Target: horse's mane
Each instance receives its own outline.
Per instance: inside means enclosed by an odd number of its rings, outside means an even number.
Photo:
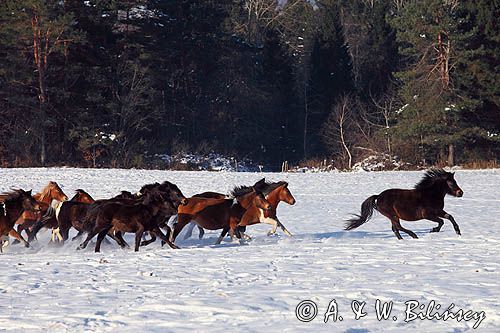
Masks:
[[[421,179],[419,183],[416,184],[414,188],[419,190],[423,189],[428,188],[434,185],[436,181],[443,180],[445,180],[452,174],[442,169],[431,169],[427,171],[426,171],[423,178]]]
[[[254,191],[254,188],[251,186],[237,186],[229,193],[234,197],[239,197],[245,195]]]
[[[22,191],[18,189],[14,189],[14,190],[7,192],[1,193],[0,196],[0,202],[4,203],[8,201],[16,200],[17,199],[22,195]]]
[[[267,195],[279,187],[288,185],[288,183],[284,181],[274,182],[268,182],[264,180],[266,179],[262,179],[262,180],[258,182],[254,185],[255,189],[261,192],[265,195]]]
[[[50,181],[47,186],[44,187],[41,192],[37,193],[37,194],[39,197],[38,201],[43,201],[49,196],[52,189],[57,186],[58,188],[58,184],[56,182]]]

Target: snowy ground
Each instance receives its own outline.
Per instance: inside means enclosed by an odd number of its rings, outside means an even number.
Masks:
[[[428,221],[404,223],[421,238],[398,241],[391,231],[389,222],[379,215],[358,230],[342,232],[343,222],[352,213],[358,213],[363,199],[390,187],[410,188],[420,179],[422,172],[339,173],[319,174],[282,174],[175,172],[134,170],[53,169],[0,169],[0,191],[15,186],[38,191],[50,180],[56,180],[70,197],[76,188],[83,188],[97,198],[107,198],[123,190],[137,191],[144,183],[167,180],[177,183],[186,196],[205,191],[227,192],[235,185],[252,183],[264,175],[271,180],[286,180],[297,201],[295,206],[280,206],[278,212],[281,220],[295,236],[289,239],[282,234],[275,237],[266,236],[269,226],[250,227],[249,232],[255,239],[246,246],[227,241],[218,246],[212,245],[219,233],[209,232],[201,242],[196,236],[188,240],[179,239],[180,250],[161,248],[159,242],[142,249],[139,253],[119,249],[113,244],[104,244],[100,254],[94,254],[92,243],[85,251],[75,251],[77,244],[71,243],[59,248],[47,245],[49,233],[42,234],[30,250],[13,244],[0,256],[3,268],[0,274],[0,331],[100,332],[105,331],[136,332],[220,332],[312,332],[321,331],[372,332],[403,331],[434,332],[458,332],[471,330],[476,320],[458,321],[417,320],[405,322],[405,301],[414,300],[427,304],[433,300],[442,305],[441,312],[454,303],[453,311],[460,309],[484,312],[486,317],[476,331],[497,333],[500,329],[500,170],[480,171],[458,171],[455,178],[465,193],[463,198],[447,197],[445,209],[454,216],[461,228],[463,236],[457,237],[448,221],[438,235],[427,233],[435,224]],[[296,305],[303,300],[312,300],[318,305],[318,316],[310,322],[300,322],[295,315]],[[377,299],[395,304],[389,320],[377,321],[374,306]],[[324,323],[324,314],[332,298],[336,300],[342,321]],[[365,301],[365,317],[355,321],[351,305],[352,300]]]

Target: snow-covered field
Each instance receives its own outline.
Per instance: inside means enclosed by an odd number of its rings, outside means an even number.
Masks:
[[[415,241],[403,233],[404,241],[398,241],[392,232],[389,221],[379,215],[358,230],[343,232],[344,220],[352,213],[358,213],[364,198],[390,187],[411,188],[421,177],[423,172],[335,173],[313,174],[280,174],[181,172],[130,170],[56,169],[0,169],[0,191],[16,186],[39,191],[51,180],[57,181],[70,198],[78,187],[84,189],[97,198],[111,197],[121,190],[137,191],[144,183],[167,180],[177,183],[186,196],[205,191],[227,192],[235,185],[252,183],[264,176],[273,181],[286,180],[297,201],[295,206],[280,205],[278,212],[280,219],[295,236],[289,239],[281,233],[274,237],[267,237],[268,224],[250,227],[248,232],[254,239],[247,245],[226,241],[217,246],[213,245],[219,233],[209,231],[201,242],[196,235],[187,240],[178,239],[179,251],[154,243],[135,254],[132,250],[121,250],[114,244],[103,244],[100,254],[94,254],[92,243],[85,251],[75,251],[78,244],[69,242],[62,247],[48,246],[49,232],[42,233],[29,249],[13,244],[0,256],[2,265],[0,273],[0,331],[99,332],[208,332],[341,332],[458,332],[471,330],[477,320],[416,320],[405,322],[406,301],[415,300],[426,305],[433,300],[441,305],[440,314],[453,303],[452,313],[464,308],[472,316],[484,311],[485,318],[476,330],[482,332],[500,332],[500,170],[476,171],[457,171],[455,178],[465,193],[463,198],[446,197],[445,209],[454,216],[461,228],[463,236],[457,236],[448,220],[440,233],[427,233],[436,224],[429,221],[402,223],[421,237]],[[295,317],[296,306],[303,299],[317,303],[318,316],[310,322],[301,322]],[[388,320],[377,321],[375,310],[376,299],[385,302],[393,301],[393,310]],[[324,322],[324,313],[334,298],[342,320]],[[355,320],[351,305],[354,300],[365,303],[366,317]]]

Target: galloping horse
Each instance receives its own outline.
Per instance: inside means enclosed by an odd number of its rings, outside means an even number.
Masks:
[[[228,196],[225,195],[220,193],[214,192],[202,192],[204,193],[197,194],[192,197],[193,198],[205,198],[224,199],[228,199]],[[187,232],[186,232],[184,236],[184,240],[189,238],[192,236],[192,232],[195,226],[197,226],[199,231],[199,239],[202,239],[205,233],[203,228],[196,224],[196,222],[191,222],[188,226]]]
[[[3,203],[0,207],[0,239],[2,239],[0,246],[0,251],[1,253],[4,245],[3,237],[9,235],[15,238],[21,242],[27,247],[29,247],[29,243],[24,239],[20,233],[13,228],[16,221],[26,211],[34,212],[36,213],[40,211],[40,205],[31,195],[31,190],[25,192],[22,189],[0,195],[3,197]]]
[[[253,187],[264,194],[266,199],[271,204],[272,209],[267,212],[263,212],[263,216],[258,219],[250,219],[249,216],[244,214],[240,219],[234,218],[231,223],[231,228],[236,235],[240,234],[245,231],[247,225],[250,225],[258,223],[272,224],[272,230],[268,231],[268,235],[272,235],[276,233],[277,227],[279,226],[287,236],[293,236],[280,221],[277,216],[277,210],[278,204],[282,201],[290,205],[294,205],[296,201],[288,188],[288,183],[284,181],[276,182],[266,182],[264,178],[254,184]]]
[[[233,216],[238,216],[243,215],[248,209],[248,216],[257,217],[263,211],[267,211],[272,208],[265,198],[263,194],[250,187],[244,191],[240,191],[238,187],[233,190],[233,195],[234,199],[226,199],[226,196],[219,193],[209,192],[205,192],[206,197],[202,197],[203,193],[189,199],[201,204],[191,211],[187,209],[179,209],[178,219],[171,237],[173,242],[186,224],[193,220],[200,226],[206,229],[213,230],[222,229],[221,235],[215,244],[219,244],[230,229],[230,221]]]
[[[460,229],[454,218],[449,214],[443,210],[444,206],[444,197],[448,194],[457,197],[462,197],[463,193],[454,178],[454,173],[447,172],[442,169],[432,169],[427,171],[421,181],[412,190],[398,189],[392,189],[386,190],[378,195],[374,195],[368,198],[362,203],[361,210],[361,214],[355,218],[348,220],[345,230],[351,230],[360,226],[368,221],[372,216],[374,208],[392,221],[392,230],[398,239],[403,239],[398,231],[402,231],[414,238],[418,238],[415,233],[401,226],[400,219],[408,221],[414,221],[423,219],[427,219],[438,223],[438,226],[432,229],[431,232],[439,232],[444,223],[442,218],[448,219],[452,223],[456,233],[460,235]]]
[[[288,188],[288,183],[284,181],[276,182],[266,182],[264,177],[256,183],[252,187],[264,194],[266,200],[271,204],[272,208],[269,212],[265,212],[263,220],[267,218],[266,222],[272,225],[273,229],[268,234],[270,235],[275,234],[278,226],[283,230],[286,235],[293,236],[280,221],[277,217],[276,211],[279,204],[282,201],[290,205],[294,205],[296,201]],[[259,223],[261,219],[251,221],[250,219],[246,218],[244,224],[239,224],[244,213],[240,214],[237,214],[238,207],[233,207],[234,213],[231,220],[231,235],[237,234],[244,232],[247,224],[248,225]],[[212,192],[206,192],[195,196],[205,197],[224,198],[223,194]],[[185,235],[185,239],[190,237],[195,224],[189,226],[187,234]],[[203,229],[198,225],[199,231],[199,238],[201,239],[204,233]],[[251,187],[241,187],[244,189],[248,189]],[[239,218],[238,215],[242,215]]]
[[[45,217],[33,227],[29,240],[30,241],[35,238],[40,229],[49,225],[53,226],[53,232],[51,237],[51,241],[59,240],[59,241],[63,242],[67,239],[69,230],[72,225],[72,220],[74,212],[73,210],[73,206],[81,205],[86,206],[95,201],[88,193],[81,189],[77,189],[75,195],[68,201],[61,202],[56,209],[50,208]],[[56,224],[54,227],[52,218],[56,220]],[[67,214],[71,211],[70,215]]]
[[[135,251],[139,250],[141,238],[144,231],[148,231],[164,240],[173,248],[178,248],[174,244],[170,243],[168,239],[160,230],[154,218],[157,214],[161,213],[163,209],[169,209],[168,205],[160,192],[149,192],[142,197],[140,202],[132,204],[116,201],[110,201],[99,206],[97,215],[93,229],[88,235],[86,239],[77,249],[84,249],[92,238],[98,234],[97,240],[95,248],[95,252],[100,252],[100,245],[105,236],[113,231],[118,232],[131,232],[135,233]]]
[[[21,234],[24,229],[29,239],[32,240],[30,229],[34,227],[39,223],[43,223],[43,226],[53,228],[57,227],[57,222],[51,214],[53,215],[51,204],[53,200],[61,202],[67,201],[69,199],[56,182],[50,181],[46,187],[40,192],[32,196],[39,204],[42,210],[38,212],[25,211],[22,215],[15,223],[19,225],[17,231]]]
[[[85,216],[87,211],[87,207],[91,204],[95,202],[92,196],[85,191],[81,189],[77,189],[75,196],[68,201],[62,203],[56,213],[56,217],[58,224],[58,233],[62,236],[61,243],[67,240],[69,236],[69,231],[73,226],[81,234],[83,227],[82,229],[80,222]]]

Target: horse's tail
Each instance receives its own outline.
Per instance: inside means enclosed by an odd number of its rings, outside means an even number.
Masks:
[[[362,203],[361,210],[361,215],[356,215],[356,218],[349,219],[345,226],[345,230],[351,230],[356,228],[367,222],[371,218],[373,214],[373,210],[377,208],[376,205],[376,201],[379,195],[373,195],[368,198]]]

